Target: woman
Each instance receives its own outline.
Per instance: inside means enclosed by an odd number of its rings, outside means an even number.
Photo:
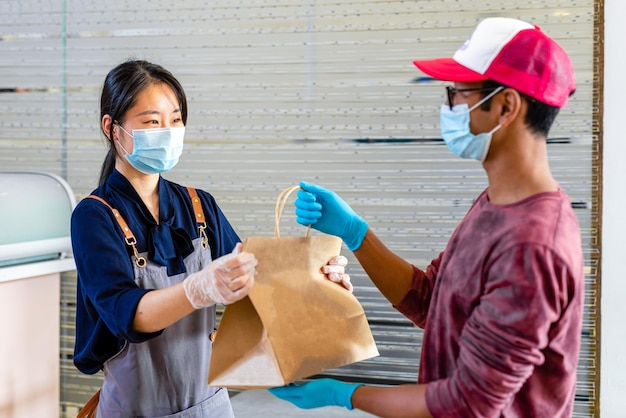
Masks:
[[[160,66],[149,62],[132,60],[120,64],[106,76],[101,96],[101,128],[108,141],[110,148],[103,164],[98,189],[78,204],[72,216],[72,244],[78,272],[76,332],[74,363],[84,373],[93,374],[103,369],[104,379],[96,414],[100,417],[148,416],[155,417],[229,417],[234,415],[226,389],[207,386],[212,333],[215,328],[215,303],[230,304],[247,296],[254,282],[256,260],[253,254],[242,252],[239,238],[211,195],[201,190],[194,191],[166,180],[160,175],[173,167],[181,156],[187,111],[186,97],[181,85],[171,73]],[[329,277],[349,288],[349,277],[343,273],[346,258],[340,257],[328,262]]]

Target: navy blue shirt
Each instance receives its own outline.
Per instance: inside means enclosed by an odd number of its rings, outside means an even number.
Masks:
[[[131,257],[132,249],[126,245],[124,235],[111,210],[101,202],[94,199],[86,198],[79,202],[72,214],[71,225],[71,237],[78,278],[77,287],[76,332],[74,363],[78,369],[85,373],[92,374],[102,369],[104,362],[120,351],[126,342],[139,343],[160,335],[162,331],[151,333],[141,333],[134,331],[133,324],[136,308],[141,297],[152,289],[139,288],[135,282]],[[149,260],[166,267],[170,277],[187,271],[182,260],[193,251],[192,240],[198,238],[199,233],[191,200],[185,187],[160,178],[158,187],[159,197],[159,225],[154,219],[128,180],[115,170],[103,185],[94,190],[92,194],[101,197],[112,207],[118,210],[137,239],[136,247],[139,253],[146,252]],[[203,190],[197,190],[206,219],[210,250],[213,260],[231,252],[240,239],[211,195]]]

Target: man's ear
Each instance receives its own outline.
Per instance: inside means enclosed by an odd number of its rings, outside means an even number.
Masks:
[[[521,114],[523,101],[520,94],[517,90],[510,88],[505,88],[501,93],[501,98],[500,102],[501,106],[501,112],[499,120],[499,124],[503,126],[507,126]]]

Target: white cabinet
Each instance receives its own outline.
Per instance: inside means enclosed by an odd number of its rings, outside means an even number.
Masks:
[[[0,171],[0,336],[0,418],[53,418],[59,416],[60,394],[59,352],[60,306],[60,273],[74,269],[69,233],[69,221],[76,200],[68,185],[59,177],[44,173]]]

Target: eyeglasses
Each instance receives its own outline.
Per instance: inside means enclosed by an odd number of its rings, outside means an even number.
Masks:
[[[491,87],[487,87],[460,89],[450,86],[445,86],[446,89],[448,104],[452,111],[453,105],[453,100],[456,93],[465,92],[487,92],[485,93],[491,92],[499,88],[501,86]]]

